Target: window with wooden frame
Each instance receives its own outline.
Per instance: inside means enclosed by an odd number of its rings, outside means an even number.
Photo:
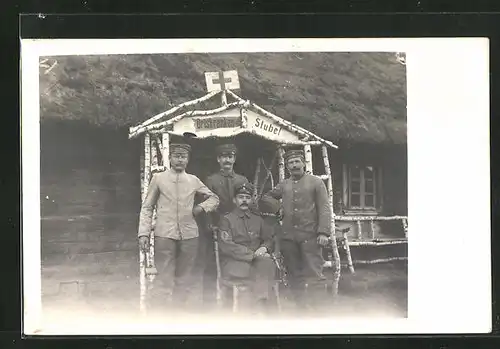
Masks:
[[[378,212],[382,206],[383,191],[382,193],[382,171],[380,167],[369,165],[343,165],[343,202],[347,210],[360,211],[369,211]]]

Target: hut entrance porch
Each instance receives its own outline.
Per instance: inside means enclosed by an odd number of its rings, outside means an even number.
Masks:
[[[278,165],[276,157],[277,151],[277,147],[275,143],[257,136],[246,134],[242,134],[230,139],[217,138],[201,139],[194,138],[188,142],[192,147],[191,157],[186,171],[197,176],[203,181],[210,175],[219,171],[219,165],[217,161],[216,147],[221,144],[226,143],[231,143],[235,144],[238,150],[234,167],[235,172],[246,177],[251,182],[255,185],[256,173],[259,174],[257,182],[259,188],[265,184],[265,191],[270,190],[272,183],[278,183]],[[264,182],[268,169],[272,172],[265,183]],[[171,137],[172,142],[180,141],[179,137]],[[272,166],[274,158],[274,166]]]

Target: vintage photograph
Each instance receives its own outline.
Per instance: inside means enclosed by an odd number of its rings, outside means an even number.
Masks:
[[[23,236],[23,327],[28,334],[127,335],[304,334],[480,333],[491,327],[488,181],[474,181],[489,172],[487,42],[480,39],[382,39],[350,40],[344,39],[142,40],[34,40],[22,42]],[[463,184],[474,182],[474,190],[467,190],[466,201],[474,204],[474,230],[463,215]]]
[[[42,298],[44,312],[75,309],[96,314],[115,312],[137,316],[149,314],[163,317],[226,312],[265,317],[350,316],[407,317],[407,173],[406,82],[405,55],[400,52],[291,52],[287,53],[78,55],[41,57],[39,62],[40,102],[40,167]]]

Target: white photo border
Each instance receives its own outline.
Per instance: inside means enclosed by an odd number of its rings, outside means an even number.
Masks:
[[[492,330],[490,197],[489,104],[489,42],[487,38],[390,38],[368,39],[291,39],[31,39],[21,40],[21,99],[23,250],[23,272],[24,304],[23,331],[26,335],[53,334],[111,335],[116,334],[210,334],[387,334],[488,333]],[[166,326],[132,319],[121,319],[115,322],[83,317],[67,321],[67,328],[53,328],[44,323],[41,302],[40,203],[40,156],[39,57],[63,55],[220,52],[230,53],[247,52],[402,52],[406,53],[407,83],[408,152],[408,214],[409,218],[408,271],[408,319],[357,319],[244,321],[232,322],[225,319],[208,323],[190,319]],[[473,204],[473,215],[468,209]]]

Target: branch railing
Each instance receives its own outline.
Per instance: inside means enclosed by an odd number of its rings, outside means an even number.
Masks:
[[[370,260],[353,260],[350,251],[350,247],[357,246],[383,246],[403,244],[407,244],[408,232],[408,216],[394,216],[335,216],[335,222],[355,222],[357,225],[357,239],[350,242],[347,235],[350,229],[341,229],[342,236],[339,240],[346,253],[347,263],[342,263],[347,265],[352,274],[354,271],[354,264],[371,264],[384,263],[401,260],[407,260],[407,257],[392,257]],[[397,221],[401,221],[404,232],[404,238],[386,239],[375,239],[375,222],[380,221]],[[363,240],[363,235],[362,222],[370,222],[370,233],[371,239],[367,240]],[[333,264],[332,261],[326,261],[324,265],[325,268],[332,268]]]

